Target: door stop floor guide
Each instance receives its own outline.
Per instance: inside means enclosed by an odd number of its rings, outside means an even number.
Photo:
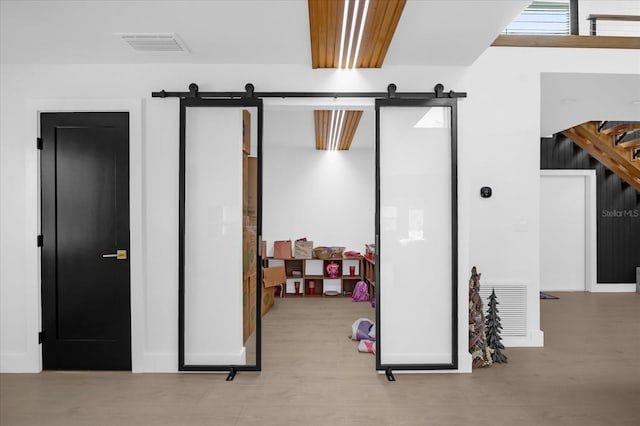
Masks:
[[[235,368],[230,368],[228,376],[226,377],[226,381],[233,381],[236,375],[236,371],[237,372]]]
[[[394,376],[391,368],[387,368],[385,371],[386,376],[388,381],[396,381],[395,377]]]

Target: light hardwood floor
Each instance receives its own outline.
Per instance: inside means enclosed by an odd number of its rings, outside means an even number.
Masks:
[[[264,320],[263,373],[239,373],[233,382],[226,382],[221,374],[134,374],[123,372],[46,372],[39,374],[0,374],[0,425],[232,425],[236,426],[255,425],[561,425],[601,426],[606,425],[640,425],[640,294],[555,293],[560,300],[541,300],[541,320],[545,338],[545,348],[506,348],[510,363],[477,370],[470,374],[428,374],[396,375],[397,382],[387,382],[385,376],[374,373],[375,361],[373,355],[357,353],[356,342],[348,340],[350,325],[359,317],[373,318],[373,310],[366,304],[338,298],[279,299]]]

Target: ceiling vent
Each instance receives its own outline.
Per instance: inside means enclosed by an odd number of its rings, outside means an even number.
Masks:
[[[116,33],[115,35],[119,37],[133,49],[140,52],[189,52],[184,43],[176,34],[172,33]]]

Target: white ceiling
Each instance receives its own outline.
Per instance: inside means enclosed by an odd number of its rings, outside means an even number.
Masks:
[[[311,64],[307,0],[0,0],[0,62],[5,63],[58,63],[63,64],[156,63],[260,64]],[[518,0],[408,0],[385,60],[385,65],[414,65],[425,66],[470,65],[482,54],[500,32],[530,2]],[[609,118],[622,120],[638,116],[640,92],[639,76],[587,74],[544,74],[542,78],[541,111],[541,131],[543,135],[558,131],[583,121]],[[114,33],[176,33],[189,49],[189,53],[160,53],[136,52]],[[362,147],[374,139],[362,131],[356,132],[353,148]],[[274,109],[273,121],[279,113],[284,119],[291,120],[292,109]],[[366,132],[373,131],[365,124],[372,121],[370,109],[362,118]],[[595,96],[592,88],[603,87]]]
[[[311,64],[307,0],[137,0],[43,0],[0,0],[0,60],[4,63],[198,63],[221,64]],[[408,0],[385,61],[386,65],[469,65],[483,52],[506,26],[530,2],[526,1],[454,1]],[[161,53],[135,52],[113,33],[177,33],[191,53]],[[455,37],[442,37],[449,33],[455,33]]]
[[[640,75],[615,74],[569,73],[541,73],[541,136],[548,136],[563,130],[588,121],[640,121]]]
[[[161,0],[115,1],[95,0],[73,1],[54,0],[34,1],[0,0],[0,62],[5,63],[58,63],[62,64],[153,63],[264,64],[311,64],[307,0]],[[529,1],[462,1],[408,0],[385,60],[385,65],[469,65],[474,62]],[[297,105],[280,106],[266,104],[265,141],[270,129],[295,125],[300,129],[275,137],[279,146],[313,146],[313,105],[316,101],[303,100]],[[136,52],[118,37],[116,33],[176,33],[189,49],[189,53],[160,53]],[[362,105],[365,111],[352,143],[352,149],[372,148],[374,140],[373,108]],[[302,143],[299,137],[286,135],[307,135],[309,140]],[[336,107],[331,100],[327,100],[324,107]],[[456,37],[442,37],[453,32]]]

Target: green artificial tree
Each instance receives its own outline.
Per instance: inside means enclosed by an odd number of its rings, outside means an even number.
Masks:
[[[479,293],[480,287],[480,278],[481,274],[477,272],[475,265],[472,269],[472,274],[469,283],[469,351],[472,356],[472,367],[476,368],[481,367],[485,367],[491,365],[492,361],[490,352],[487,346],[485,331],[485,323],[482,299]]]
[[[504,346],[501,342],[502,339],[500,335],[502,329],[501,320],[498,314],[497,304],[499,304],[494,289],[489,299],[489,303],[486,321],[485,325],[486,329],[487,344],[491,352],[492,361],[496,363],[507,363],[507,357],[500,351],[504,349]]]

